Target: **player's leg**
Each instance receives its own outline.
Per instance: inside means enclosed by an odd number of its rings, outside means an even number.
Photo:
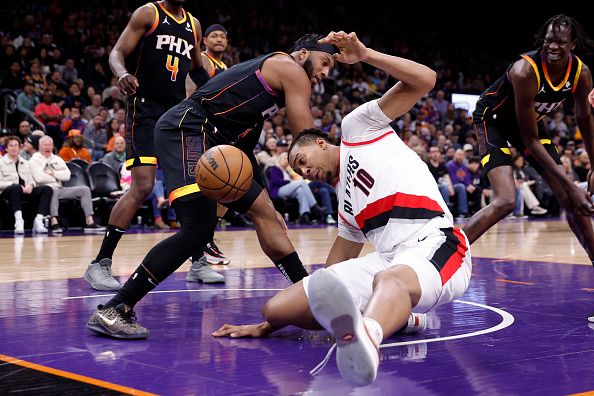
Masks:
[[[156,120],[166,109],[162,106],[136,97],[128,101],[126,144],[126,167],[131,170],[132,177],[130,189],[121,197],[111,211],[105,235],[98,253],[84,274],[84,278],[97,290],[118,290],[121,286],[111,273],[111,269],[113,253],[139,207],[153,190],[155,179],[157,161],[154,140],[154,131]]]
[[[295,283],[307,276],[307,272],[304,267],[298,255],[288,237],[283,227],[284,221],[275,209],[271,200],[266,190],[262,189],[258,183],[252,182],[250,189],[244,197],[236,202],[239,206],[228,206],[231,208],[237,208],[240,213],[245,213],[254,224],[257,234],[259,242],[264,253],[273,261],[275,265],[291,283]],[[247,211],[245,211],[245,207],[250,201],[252,202]]]
[[[186,201],[176,200],[173,204],[181,225],[180,231],[155,245],[147,254],[140,265],[113,298],[104,305],[100,305],[87,323],[88,328],[96,332],[116,338],[131,339],[147,338],[149,330],[137,324],[133,310],[135,304],[182,265],[189,257],[200,251],[207,242],[211,240],[216,226],[215,203],[199,194]]]
[[[470,218],[464,229],[470,243],[474,242],[490,228],[513,211],[516,205],[516,191],[512,168],[510,152],[505,139],[501,130],[507,128],[496,125],[476,124],[481,162],[492,186],[493,195],[490,203]],[[491,141],[487,143],[487,134]]]

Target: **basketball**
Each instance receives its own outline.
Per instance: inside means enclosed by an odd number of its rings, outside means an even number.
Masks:
[[[200,189],[206,197],[221,203],[227,203],[232,202],[242,197],[247,191],[251,185],[253,174],[251,163],[248,157],[242,151],[235,147],[230,145],[219,145],[207,150],[201,157],[196,168],[196,180]]]

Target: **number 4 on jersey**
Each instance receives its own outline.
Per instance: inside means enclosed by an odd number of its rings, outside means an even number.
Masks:
[[[165,68],[171,72],[171,81],[176,81],[177,75],[179,69],[178,64],[179,66],[179,59],[177,56],[173,57],[172,55],[168,55],[167,58]]]

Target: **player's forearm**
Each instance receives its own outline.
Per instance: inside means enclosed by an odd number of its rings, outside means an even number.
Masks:
[[[402,83],[427,90],[432,89],[435,83],[436,75],[435,71],[426,66],[410,60],[395,56],[385,54],[367,47],[365,55],[362,61],[387,72],[395,78],[401,81]]]
[[[109,64],[112,71],[115,76],[118,77],[127,72],[128,72],[125,66],[125,62],[124,57],[121,51],[114,49],[109,56]]]
[[[594,160],[594,119],[589,113],[587,116],[578,118],[576,120],[578,126],[581,133],[585,148],[588,154],[589,160]]]

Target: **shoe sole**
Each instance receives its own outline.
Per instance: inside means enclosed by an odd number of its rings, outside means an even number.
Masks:
[[[311,277],[308,290],[311,311],[318,322],[335,337],[337,345],[337,365],[343,378],[353,385],[358,386],[368,385],[375,380],[379,360],[379,353],[376,347],[366,330],[360,313],[347,289],[334,272],[326,269],[322,269],[315,272]],[[378,355],[377,361],[369,354],[370,349]]]
[[[206,281],[197,277],[193,276],[192,276],[188,274],[186,278],[186,281],[189,282],[201,283],[208,284],[223,284],[225,283],[225,279],[212,281]]]
[[[115,288],[110,288],[102,285],[92,280],[88,274],[88,270],[86,270],[83,276],[83,277],[89,284],[93,289],[100,291],[116,291],[120,290],[122,286],[120,285],[119,287]]]
[[[225,258],[225,259],[208,254],[204,254],[204,257],[206,257],[207,262],[212,265],[228,265],[230,262],[230,260]]]
[[[99,323],[87,323],[87,328],[92,331],[112,338],[121,339],[137,340],[141,339],[145,339],[149,336],[148,332],[145,334],[139,334],[135,335],[118,333],[113,333],[111,332]]]

